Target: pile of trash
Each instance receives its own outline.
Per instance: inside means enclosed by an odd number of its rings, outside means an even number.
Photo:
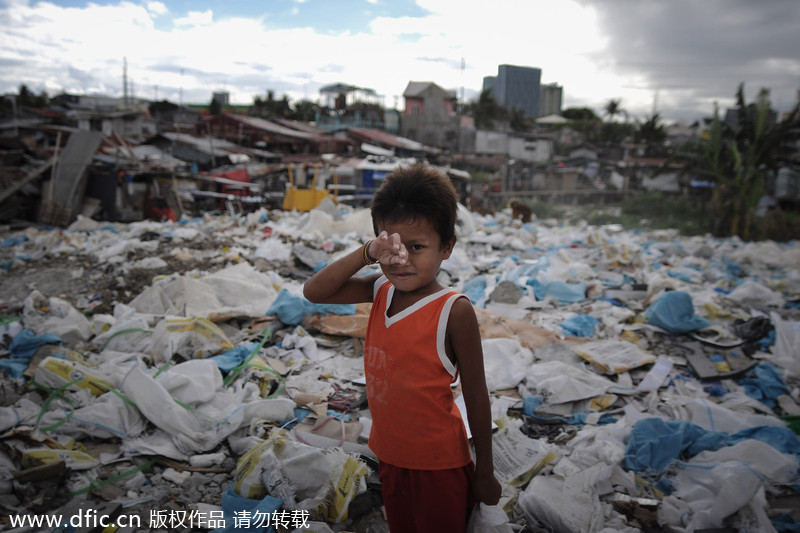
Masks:
[[[242,216],[209,216],[169,222],[103,223],[81,218],[67,229],[25,228],[0,235],[2,330],[0,365],[0,500],[2,529],[55,531],[115,523],[120,531],[240,530],[386,533],[376,459],[366,444],[370,421],[361,360],[369,305],[317,305],[302,298],[302,283],[315,271],[372,237],[369,211],[326,203],[307,213],[262,210]],[[482,216],[460,208],[457,246],[439,273],[442,282],[470,296],[479,319],[494,423],[493,445],[496,475],[503,485],[504,523],[492,527],[496,532],[705,531],[800,531],[800,406],[800,245],[681,236],[675,231],[627,231],[617,226],[564,225],[546,219],[523,224],[504,212]],[[49,268],[36,278],[37,264]]]

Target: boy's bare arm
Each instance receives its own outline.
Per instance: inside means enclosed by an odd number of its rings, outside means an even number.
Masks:
[[[379,274],[372,274],[364,276],[355,276],[365,265],[363,254],[363,247],[360,247],[326,266],[311,277],[303,286],[303,295],[310,301],[316,303],[335,304],[358,303],[372,301],[373,285]]]
[[[488,391],[486,385],[480,332],[476,316],[471,303],[467,299],[459,298],[453,306],[448,324],[448,332],[449,342],[458,364],[469,426],[472,434],[476,462],[475,466],[474,495],[478,501],[491,505],[497,504],[501,495],[502,488],[494,475],[492,451],[491,412]]]
[[[373,284],[380,274],[373,274],[362,276],[354,276],[366,265],[363,245],[328,265],[314,275],[304,284],[303,293],[308,300],[315,303],[337,304],[371,302],[373,295]],[[396,264],[405,262],[407,253],[397,233],[390,236],[383,232],[377,238],[369,242],[369,256],[385,264]]]

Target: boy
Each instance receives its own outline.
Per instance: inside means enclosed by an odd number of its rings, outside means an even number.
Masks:
[[[392,533],[465,532],[469,511],[475,503],[497,504],[502,488],[494,476],[491,443],[491,415],[484,373],[480,333],[475,313],[469,298],[441,286],[435,277],[442,262],[450,256],[456,241],[457,192],[447,177],[426,166],[418,165],[392,171],[373,198],[371,212],[376,238],[319,271],[304,284],[304,297],[315,303],[373,303],[366,334],[364,359],[368,402],[373,424],[368,443],[379,459],[379,470],[387,519]],[[464,426],[451,389],[459,374],[475,451],[474,465]],[[355,276],[364,265],[380,263],[382,274]]]

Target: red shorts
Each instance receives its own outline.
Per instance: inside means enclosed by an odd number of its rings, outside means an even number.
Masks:
[[[379,473],[382,489],[382,495],[389,527],[391,533],[465,533],[468,516],[474,504],[471,490],[474,473],[474,466],[471,462],[463,467],[443,470],[416,470],[403,468],[380,462]]]

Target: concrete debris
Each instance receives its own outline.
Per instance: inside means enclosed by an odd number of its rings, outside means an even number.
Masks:
[[[0,369],[0,500],[2,529],[55,531],[59,525],[95,528],[102,518],[114,521],[122,531],[233,530],[248,524],[275,531],[386,532],[376,458],[367,445],[370,423],[361,357],[369,307],[313,305],[302,297],[302,283],[317,269],[373,237],[369,211],[326,203],[307,213],[262,210],[248,214],[183,218],[176,222],[100,223],[81,217],[68,229],[8,228],[0,235]],[[458,246],[440,270],[441,281],[470,296],[480,323],[494,425],[495,468],[504,488],[499,506],[477,510],[470,531],[534,532],[675,531],[800,531],[800,405],[800,245],[680,236],[674,231],[628,232],[619,228],[512,221],[510,210],[486,216],[459,209]]]

